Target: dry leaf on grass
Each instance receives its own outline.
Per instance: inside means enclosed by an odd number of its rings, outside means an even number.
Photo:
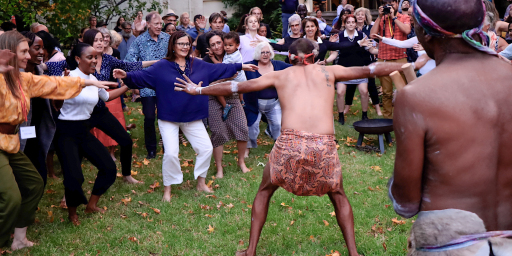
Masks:
[[[129,199],[124,198],[126,199],[121,199],[121,202],[125,204],[123,205],[127,205],[127,203],[132,201],[131,197],[127,198]]]
[[[156,208],[152,208],[150,207],[155,213],[159,214],[162,212],[160,210]]]
[[[138,239],[134,237],[129,237],[128,239],[133,242],[134,242],[138,243]]]
[[[382,172],[382,171],[381,167],[377,166],[371,166],[371,170],[372,169],[377,172]]]
[[[332,215],[331,216],[331,217],[335,217],[336,215],[335,211],[332,212],[328,214]]]
[[[207,187],[210,187],[211,189],[211,185],[212,185],[214,181],[212,180],[211,180],[207,183]]]
[[[122,177],[124,176],[120,173],[117,173],[116,176],[118,177]]]
[[[150,161],[145,158],[144,157],[143,164],[147,166],[150,162]]]
[[[206,230],[210,233],[214,232],[214,227],[210,225],[209,224],[209,228]]]
[[[396,224],[401,225],[405,224],[407,222],[404,220],[397,220],[397,218],[393,218],[392,221],[392,222]]]
[[[325,220],[323,220],[323,222],[325,226],[329,226],[329,223]]]

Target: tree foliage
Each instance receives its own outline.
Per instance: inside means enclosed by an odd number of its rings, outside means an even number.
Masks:
[[[22,18],[27,27],[34,22],[38,22],[46,25],[49,29],[51,33],[55,36],[65,45],[69,44],[73,39],[78,37],[80,30],[88,25],[88,20],[89,16],[93,15],[97,16],[97,20],[109,22],[116,16],[122,16],[129,20],[133,20],[138,10],[155,10],[162,13],[162,6],[167,4],[161,4],[155,0],[148,1],[140,0],[40,0],[0,0],[0,16],[1,22],[10,20],[11,15],[17,15]]]
[[[273,32],[280,35],[282,29],[280,0],[221,0],[226,6],[234,8],[235,12],[231,18],[228,23],[230,27],[234,30],[238,25],[243,14],[249,13],[250,9],[254,7],[259,7],[264,15],[263,22],[269,24]]]

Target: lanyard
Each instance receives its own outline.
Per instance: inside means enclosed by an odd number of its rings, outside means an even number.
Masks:
[[[389,28],[390,32],[391,38],[394,38],[394,32],[393,34],[394,26],[394,21],[392,26],[391,19],[390,20],[389,15],[388,17]]]

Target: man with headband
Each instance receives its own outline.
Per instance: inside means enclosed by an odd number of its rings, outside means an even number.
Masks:
[[[394,177],[390,181],[389,195],[393,202],[394,209],[399,215],[410,218],[422,211],[442,210],[451,208],[463,210],[475,213],[483,220],[488,231],[505,230],[512,230],[512,158],[509,153],[512,146],[512,108],[509,97],[512,93],[512,66],[497,57],[496,52],[486,46],[490,39],[481,30],[485,15],[485,8],[481,0],[418,0],[413,2],[413,11],[416,35],[429,56],[436,61],[436,68],[399,91],[395,103],[395,113],[394,126],[397,144]]]
[[[393,63],[385,64],[373,64],[368,67],[357,67],[345,68],[341,66],[326,66],[313,64],[315,56],[318,52],[318,45],[314,42],[307,39],[298,39],[289,48],[289,59],[294,66],[284,70],[266,74],[260,78],[240,83],[232,82],[220,83],[206,87],[200,87],[188,81],[176,84],[176,90],[183,91],[195,95],[201,94],[210,95],[229,95],[235,92],[242,93],[261,90],[274,86],[277,91],[281,103],[282,113],[282,133],[276,142],[270,155],[269,163],[265,167],[261,184],[253,204],[249,247],[246,251],[238,252],[237,255],[255,255],[256,248],[262,228],[266,220],[270,198],[279,187],[300,196],[320,196],[328,194],[334,206],[337,220],[343,233],[350,256],[358,255],[355,242],[353,215],[350,204],[343,189],[341,167],[335,142],[332,112],[335,92],[334,85],[336,81],[345,81],[358,78],[364,78],[385,75],[400,69],[402,64]]]

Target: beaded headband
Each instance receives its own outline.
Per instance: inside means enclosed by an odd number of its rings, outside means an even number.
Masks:
[[[486,53],[492,55],[497,55],[496,51],[488,47],[490,40],[489,35],[482,30],[485,20],[486,11],[485,4],[482,2],[484,13],[484,19],[482,23],[479,27],[464,31],[462,34],[457,34],[448,31],[444,29],[426,15],[421,9],[418,5],[417,0],[413,0],[413,13],[419,25],[424,29],[426,33],[432,36],[447,38],[460,38],[464,39],[467,43],[478,50]],[[483,43],[481,43],[473,39],[473,35],[479,35]]]

